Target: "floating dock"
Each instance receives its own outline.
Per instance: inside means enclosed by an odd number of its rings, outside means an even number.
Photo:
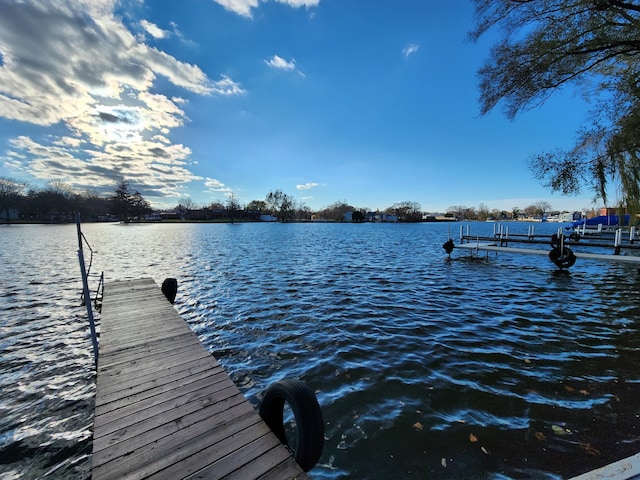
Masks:
[[[137,280],[113,282],[105,286],[101,317],[94,427],[92,479],[153,479],[207,478],[212,479],[308,479],[289,451],[278,439],[169,302],[151,278]]]
[[[461,244],[456,244],[454,248],[468,250],[477,252],[481,251],[517,254],[538,255],[548,257],[549,255],[549,250],[524,248],[509,246],[501,246],[496,242],[472,242]],[[624,263],[640,265],[640,256],[605,254],[588,253],[573,251],[574,254],[577,259]]]
[[[454,249],[467,250],[478,256],[480,251],[489,252],[545,256],[562,269],[571,267],[578,259],[632,264],[640,265],[640,247],[639,240],[635,226],[630,229],[628,240],[624,238],[622,229],[616,229],[612,243],[602,242],[584,238],[576,231],[566,237],[560,227],[555,235],[535,235],[534,226],[529,226],[527,234],[509,233],[509,227],[495,223],[493,236],[471,235],[470,226],[466,225],[466,235],[464,231],[464,226],[460,225],[460,241],[456,245],[450,237],[443,247],[449,256]],[[583,250],[594,248],[601,250],[611,248],[612,253],[588,253]],[[527,247],[531,245],[537,245],[536,249]]]

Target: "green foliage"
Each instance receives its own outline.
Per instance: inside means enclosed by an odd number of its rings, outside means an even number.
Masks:
[[[596,103],[591,125],[578,133],[575,146],[571,150],[537,154],[530,161],[530,166],[536,178],[552,190],[568,195],[580,193],[585,185],[606,203],[610,189],[617,187],[620,204],[632,211],[639,211],[640,193],[638,185],[640,145],[640,6],[631,0],[475,0],[477,25],[469,37],[475,41],[491,28],[498,27],[504,34],[502,39],[493,46],[490,57],[479,72],[481,113],[486,114],[501,103],[508,118],[514,118],[519,112],[541,105],[551,94],[570,84]]]

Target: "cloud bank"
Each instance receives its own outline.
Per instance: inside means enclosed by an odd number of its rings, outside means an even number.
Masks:
[[[9,148],[0,162],[17,175],[29,175],[42,180],[58,179],[78,188],[111,191],[116,180],[124,176],[141,191],[153,192],[159,196],[180,195],[180,185],[199,178],[189,170],[190,148],[170,141],[170,130],[181,126],[188,120],[182,107],[186,100],[175,96],[170,98],[153,90],[160,77],[192,95],[239,95],[245,92],[240,85],[227,75],[213,81],[196,65],[183,62],[137,38],[114,12],[115,0],[53,0],[45,2],[38,0],[0,0],[0,115],[8,120],[50,128],[51,134],[38,138],[19,136],[9,141]],[[137,23],[154,39],[164,38],[168,32],[145,20]]]

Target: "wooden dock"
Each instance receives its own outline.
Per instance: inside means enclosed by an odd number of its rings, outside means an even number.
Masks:
[[[572,478],[571,480],[640,480],[640,453],[603,467]]]
[[[308,477],[242,394],[165,297],[151,278],[110,283],[105,286],[100,328],[100,338],[93,442],[92,479],[172,479],[195,478],[226,479],[304,479]]]

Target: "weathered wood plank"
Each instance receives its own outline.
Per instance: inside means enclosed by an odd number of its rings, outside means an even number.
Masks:
[[[154,369],[146,368],[128,372],[126,380],[123,380],[118,383],[113,382],[109,384],[106,380],[103,380],[101,395],[106,395],[113,392],[133,388],[138,391],[140,391],[188,376],[206,370],[213,368],[208,357],[199,359],[190,359],[182,363],[177,364],[176,367],[160,374]],[[113,379],[113,375],[106,375],[107,378]]]
[[[209,371],[205,371],[180,380],[177,384],[166,384],[151,388],[145,391],[128,395],[122,392],[117,392],[115,397],[100,398],[100,403],[96,402],[96,415],[101,415],[107,412],[116,410],[127,405],[132,405],[146,399],[155,397],[172,398],[176,395],[175,390],[183,386],[190,386],[194,389],[201,388],[209,384],[211,377]]]
[[[571,480],[636,480],[640,479],[640,453],[639,453],[632,456],[597,469],[572,478]]]
[[[236,425],[226,425],[228,435],[218,441],[213,446],[208,446],[200,451],[196,458],[186,457],[173,463],[170,467],[154,472],[150,478],[165,479],[172,479],[179,475],[184,475],[184,478],[222,478],[237,469],[244,464],[249,456],[257,457],[256,452],[263,452],[268,451],[280,445],[276,437],[270,434],[266,426],[260,422],[251,425],[241,430],[237,429]],[[203,445],[192,445],[198,449]],[[217,458],[212,463],[211,458]]]
[[[115,432],[110,436],[101,437],[98,444],[94,450],[94,465],[100,465],[129,452],[133,452],[176,433],[180,429],[184,429],[195,425],[204,432],[216,427],[232,418],[236,419],[250,412],[252,407],[247,403],[242,395],[233,395],[211,405],[206,397],[199,401],[187,404],[181,409],[171,410],[158,422],[156,417],[152,418],[147,422],[139,422],[134,429],[125,428]],[[193,434],[197,430],[193,429],[188,433]]]
[[[95,424],[101,428],[95,435],[105,435],[116,429],[120,428],[116,422],[127,422],[131,423],[138,421],[146,416],[150,416],[177,408],[186,403],[206,398],[220,390],[230,388],[230,384],[225,381],[227,378],[225,372],[220,373],[221,380],[202,387],[202,384],[191,384],[180,389],[176,389],[176,394],[171,398],[160,396],[152,397],[136,403],[128,405],[115,411],[109,411],[102,415],[96,417]],[[127,418],[133,415],[137,415],[137,418]],[[218,379],[212,377],[212,382],[214,382]]]
[[[98,467],[96,469],[109,468],[112,478],[145,478],[163,471],[170,473],[168,478],[186,478],[190,472],[197,471],[210,464],[219,456],[229,454],[238,448],[233,444],[234,436],[243,433],[238,437],[246,439],[248,434],[254,439],[255,433],[250,428],[259,423],[260,419],[253,415],[253,411],[235,419],[230,425],[226,423],[211,430],[202,422],[182,429],[166,437],[164,442],[156,444],[150,444],[137,449],[128,455]]]
[[[307,477],[237,388],[212,355],[208,352],[150,278],[108,283],[105,289],[100,326],[100,343],[94,428],[93,479],[156,478],[222,478],[228,475],[232,478],[275,480]]]

